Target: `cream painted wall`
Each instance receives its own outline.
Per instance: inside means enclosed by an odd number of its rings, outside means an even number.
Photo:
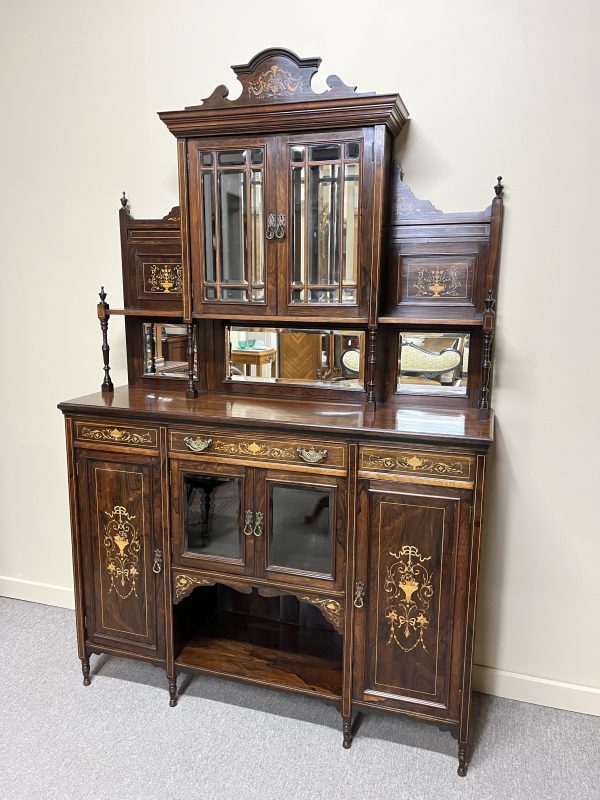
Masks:
[[[72,601],[68,509],[62,422],[56,402],[96,390],[101,378],[96,293],[102,280],[113,305],[121,304],[117,209],[120,192],[127,189],[135,217],[164,215],[177,201],[174,140],[154,112],[196,103],[221,82],[234,86],[228,65],[243,62],[266,46],[284,45],[303,55],[323,55],[322,76],[334,72],[363,90],[400,91],[413,119],[397,148],[413,191],[445,210],[477,210],[489,204],[496,175],[504,175],[506,215],[500,287],[494,403],[497,414],[497,443],[489,470],[476,655],[476,684],[486,691],[600,714],[600,527],[598,523],[598,399],[597,252],[600,116],[597,91],[600,57],[595,38],[600,22],[600,6],[594,2],[548,3],[541,0],[456,0],[452,2],[361,2],[350,0],[275,6],[266,2],[213,4],[176,0],[4,2],[0,34],[1,128],[0,252],[2,257],[3,420],[0,492],[0,594],[69,606]],[[123,327],[111,321],[113,376],[116,384],[126,381]]]

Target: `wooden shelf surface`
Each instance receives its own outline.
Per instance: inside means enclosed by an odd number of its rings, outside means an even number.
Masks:
[[[176,318],[183,319],[183,310],[137,309],[132,308],[126,309],[117,309],[109,308],[109,315],[132,316],[154,318]]]
[[[218,612],[205,622],[182,650],[175,662],[178,667],[229,676],[245,681],[288,689],[333,700],[341,698],[342,676],[341,655],[342,641],[337,632],[299,626],[231,612]]]

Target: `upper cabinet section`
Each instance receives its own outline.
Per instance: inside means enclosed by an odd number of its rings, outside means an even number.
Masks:
[[[201,105],[159,115],[178,138],[183,271],[191,276],[193,314],[216,316],[276,316],[305,321],[333,318],[339,321],[376,323],[383,210],[387,195],[392,138],[404,124],[408,113],[398,95],[360,94],[333,75],[327,79],[328,90],[316,94],[310,85],[321,59],[300,59],[288,50],[276,49],[261,52],[249,64],[233,67],[242,86],[242,94],[232,102],[225,87],[218,87]]]

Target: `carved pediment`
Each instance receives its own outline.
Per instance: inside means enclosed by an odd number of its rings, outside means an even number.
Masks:
[[[329,76],[326,80],[328,90],[322,93],[315,93],[311,86],[312,78],[318,70],[321,58],[301,58],[291,51],[283,48],[270,48],[259,53],[247,64],[231,66],[242,86],[242,93],[236,100],[228,100],[229,90],[225,85],[218,86],[209,97],[205,98],[200,106],[188,106],[186,110],[228,107],[341,98],[355,96],[370,96],[375,92],[357,93],[356,87],[348,86],[336,75]]]

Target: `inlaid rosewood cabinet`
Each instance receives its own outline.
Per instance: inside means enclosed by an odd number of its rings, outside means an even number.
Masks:
[[[319,697],[337,704],[342,714],[344,747],[351,746],[358,711],[377,708],[437,723],[459,739],[459,775],[466,774],[473,645],[485,463],[494,436],[490,394],[503,188],[499,178],[491,206],[481,213],[446,214],[414,196],[391,159],[394,138],[408,117],[399,95],[360,94],[333,75],[320,95],[310,87],[320,59],[302,59],[287,50],[273,48],[234,68],[243,90],[235,101],[222,86],[199,105],[159,115],[177,139],[180,204],[162,218],[136,221],[123,194],[120,212],[124,309],[111,309],[103,287],[97,309],[101,327],[104,376],[100,392],[59,404],[66,422],[78,643],[85,684],[90,684],[90,655],[104,653],[148,660],[166,671],[171,706],[176,706],[178,673],[210,673]],[[117,313],[125,318],[129,385],[114,389],[110,375],[108,321]]]

